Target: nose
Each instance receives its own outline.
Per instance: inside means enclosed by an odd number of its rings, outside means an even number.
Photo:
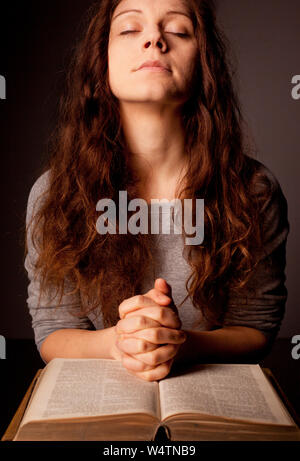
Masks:
[[[144,48],[155,47],[157,46],[162,52],[166,52],[167,50],[167,45],[166,41],[160,31],[161,30],[154,30],[150,32],[149,32],[147,36],[147,39],[144,44]]]

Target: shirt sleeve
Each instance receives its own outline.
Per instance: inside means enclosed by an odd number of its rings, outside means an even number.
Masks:
[[[271,187],[271,192],[270,197],[264,204],[261,210],[261,217],[263,225],[263,237],[264,247],[258,263],[246,285],[238,293],[229,292],[227,308],[223,322],[224,326],[237,325],[255,328],[259,330],[270,340],[274,340],[280,328],[281,323],[284,316],[287,297],[287,290],[285,284],[286,249],[287,237],[289,233],[288,208],[286,199],[277,180],[271,172],[265,166],[265,173]]]
[[[29,279],[27,303],[33,326],[35,341],[39,353],[43,342],[49,334],[59,329],[73,328],[76,329],[95,329],[93,324],[88,317],[77,318],[73,313],[79,313],[81,309],[81,299],[79,293],[73,294],[68,294],[73,288],[69,281],[65,279],[65,290],[60,304],[58,307],[59,296],[55,297],[56,289],[49,290],[41,296],[39,304],[40,286],[40,278],[34,274],[34,265],[39,254],[33,244],[31,231],[33,226],[31,224],[27,234],[27,247],[28,249],[24,264]],[[30,224],[32,218],[41,203],[41,199],[47,183],[48,172],[46,172],[35,182],[30,192],[28,200],[26,218],[26,227]]]

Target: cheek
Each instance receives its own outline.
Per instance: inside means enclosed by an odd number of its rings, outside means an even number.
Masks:
[[[182,64],[181,68],[182,70],[182,75],[185,81],[188,82],[192,81],[196,64],[197,54],[196,50],[190,50],[185,53],[183,53],[183,54],[180,61]]]
[[[109,45],[108,50],[108,66],[111,73],[114,73],[114,69],[116,68],[117,64],[117,51],[114,45]]]
[[[113,74],[117,77],[122,78],[122,72],[124,77],[124,72],[129,72],[132,66],[132,60],[129,53],[127,48],[121,43],[115,43],[110,45],[108,49],[108,64],[109,68]]]
[[[124,74],[124,53],[118,49],[118,47],[111,45],[108,49],[108,65],[109,81],[112,91],[118,88],[121,82],[122,78]]]

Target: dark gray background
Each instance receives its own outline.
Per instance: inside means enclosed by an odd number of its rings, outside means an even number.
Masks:
[[[0,34],[0,74],[5,76],[7,85],[7,100],[0,100],[0,147],[2,171],[1,192],[2,240],[0,333],[7,338],[34,338],[26,303],[28,279],[23,264],[22,234],[29,191],[37,177],[42,163],[46,157],[45,146],[55,120],[55,110],[70,52],[80,33],[80,22],[87,7],[93,2],[85,0],[75,1],[66,0],[32,1],[1,5]],[[258,151],[258,158],[275,174],[288,201],[291,231],[289,236],[287,250],[287,287],[289,291],[286,314],[280,333],[281,338],[300,334],[300,312],[298,300],[299,247],[297,237],[300,225],[298,205],[300,100],[292,100],[292,77],[300,73],[299,50],[300,46],[300,0],[264,0],[258,3],[251,0],[219,0],[218,20],[231,43],[238,71],[237,80],[242,107],[249,126],[251,141]]]

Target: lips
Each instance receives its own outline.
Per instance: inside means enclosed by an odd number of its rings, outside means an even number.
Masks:
[[[157,61],[146,61],[137,69],[140,70],[144,68],[157,68],[157,70],[162,69],[160,70],[165,70],[170,72],[170,67],[169,69],[168,65],[161,63],[163,62]]]

